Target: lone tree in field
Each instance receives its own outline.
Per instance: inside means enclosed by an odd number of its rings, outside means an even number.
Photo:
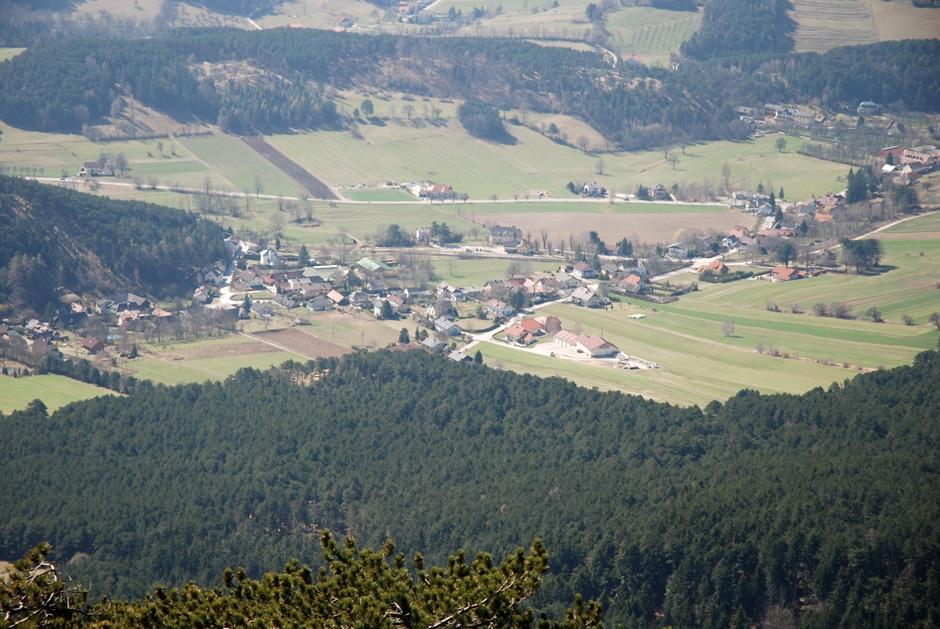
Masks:
[[[733,320],[729,318],[724,320],[721,327],[721,332],[724,337],[731,337],[734,333],[734,324]]]
[[[787,146],[787,142],[784,137],[780,137],[775,141],[775,146],[778,150],[778,152],[782,152]]]
[[[361,102],[360,109],[365,117],[371,117],[374,112],[374,106],[371,100],[366,99]]]
[[[932,312],[928,318],[928,322],[934,324],[940,331],[940,313],[936,312]]]

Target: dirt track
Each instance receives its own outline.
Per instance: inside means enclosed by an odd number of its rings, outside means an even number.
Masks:
[[[331,189],[305,169],[265,141],[262,136],[242,136],[243,141],[250,147],[296,181],[314,197],[327,200],[337,200],[336,196]]]

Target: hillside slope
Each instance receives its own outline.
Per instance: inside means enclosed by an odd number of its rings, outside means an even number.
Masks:
[[[0,301],[16,308],[40,311],[64,292],[109,293],[123,291],[136,291],[161,297],[180,296],[189,289],[194,269],[225,256],[221,227],[210,221],[200,221],[195,215],[148,203],[113,200],[10,177],[0,176],[0,294]]]

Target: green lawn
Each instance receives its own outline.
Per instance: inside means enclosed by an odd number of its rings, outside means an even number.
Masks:
[[[448,260],[433,260],[435,282],[446,281],[457,286],[482,286],[485,282],[495,279],[507,279],[507,269],[510,263],[508,260],[500,260],[484,259],[474,260],[448,259]],[[534,262],[529,263],[532,273],[539,274],[552,272],[557,270],[561,260],[558,264]]]
[[[71,402],[88,399],[101,395],[116,395],[112,391],[57,375],[46,374],[19,378],[0,376],[0,412],[9,413],[15,410],[24,410],[31,401],[38,398],[42,400],[50,412]]]

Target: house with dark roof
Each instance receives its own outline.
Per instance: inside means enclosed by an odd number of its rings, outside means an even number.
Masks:
[[[580,279],[589,279],[596,278],[597,276],[595,269],[589,264],[583,261],[579,261],[574,264],[571,274]]]
[[[492,245],[506,245],[516,243],[522,239],[522,231],[514,226],[508,227],[495,225],[490,228],[490,239]]]
[[[99,340],[93,337],[89,336],[84,338],[82,344],[81,348],[86,352],[92,354],[96,354],[104,349],[104,344]]]
[[[447,344],[444,342],[437,339],[430,335],[428,338],[424,339],[421,343],[424,349],[431,353],[443,353],[447,348]]]
[[[595,292],[585,287],[580,287],[571,294],[571,299],[574,304],[585,307],[596,307],[601,303]]]

